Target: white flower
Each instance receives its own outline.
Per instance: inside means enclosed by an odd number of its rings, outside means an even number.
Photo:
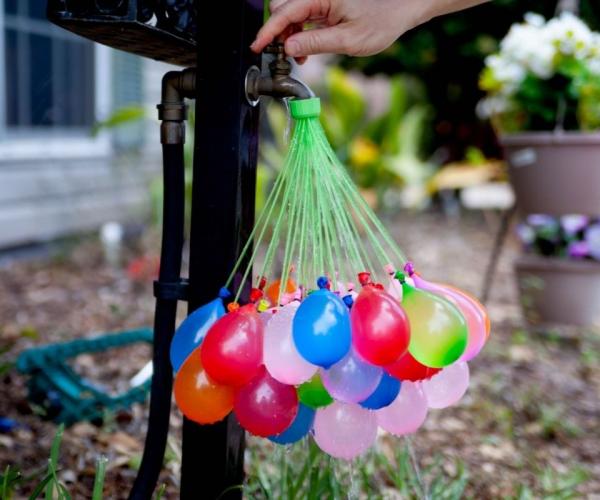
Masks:
[[[562,54],[569,55],[574,55],[578,57],[585,57],[590,53],[594,40],[593,33],[585,23],[580,18],[569,12],[563,12],[559,17],[549,20],[543,29],[547,38]]]
[[[500,46],[502,55],[523,67],[524,71],[530,71],[537,76],[544,79],[548,78],[552,75],[553,67],[553,61],[556,51],[549,39],[545,36],[544,27],[537,27],[531,24],[523,23],[513,25],[509,31],[508,35],[503,39]]]
[[[498,95],[492,95],[479,101],[476,110],[477,115],[482,119],[486,119],[498,115],[507,111],[510,107],[509,101],[506,96]]]
[[[600,58],[597,58],[590,61],[588,66],[590,71],[596,75],[600,76]]]
[[[590,49],[590,57],[594,59],[600,59],[600,33],[592,33],[592,41]]]
[[[480,102],[477,108],[478,116],[488,117],[508,111],[515,104],[512,98],[528,75],[543,79],[550,79],[557,70],[556,66],[563,56],[573,57],[581,61],[595,74],[600,75],[600,33],[592,32],[584,22],[572,13],[566,12],[555,18],[546,21],[541,15],[534,13],[526,13],[524,22],[513,24],[501,43],[499,52],[486,58],[485,62],[491,81],[486,74],[481,84],[490,90],[487,97]]]
[[[536,27],[536,28],[540,28],[544,26],[545,22],[546,22],[544,17],[537,13],[529,12],[525,14],[524,18],[526,23]]]
[[[501,55],[491,55],[486,58],[485,62],[487,67],[491,70],[495,80],[502,84],[503,92],[507,93],[511,93],[515,91],[526,76],[526,71],[523,66]]]

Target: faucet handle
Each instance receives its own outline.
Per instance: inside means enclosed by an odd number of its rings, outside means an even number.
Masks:
[[[273,79],[290,76],[292,69],[292,65],[286,55],[283,41],[276,40],[267,46],[264,50],[265,53],[275,56],[269,64],[269,69]]]
[[[276,56],[283,55],[285,58],[285,54],[284,43],[280,41],[275,41],[265,47],[264,52],[268,54],[278,55]]]

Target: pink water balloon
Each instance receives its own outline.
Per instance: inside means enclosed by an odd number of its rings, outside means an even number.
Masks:
[[[419,383],[403,382],[399,394],[392,404],[375,412],[379,426],[383,429],[392,434],[399,436],[413,433],[418,430],[425,420],[427,415],[428,409],[427,399]]]
[[[265,328],[276,312],[276,308],[270,308],[265,311],[260,313],[259,316]]]
[[[316,372],[318,367],[308,362],[299,354],[293,341],[292,328],[293,319],[300,303],[295,301],[280,308],[270,319],[265,329],[263,351],[264,363],[271,376],[280,382],[289,385],[299,385],[310,379]]]
[[[333,457],[350,460],[363,453],[374,443],[377,435],[377,420],[374,412],[357,405],[339,402],[335,402],[325,408],[317,410],[314,423],[314,439],[319,448]]]
[[[455,404],[462,398],[468,389],[470,377],[468,366],[466,362],[458,362],[445,368],[430,379],[423,382],[422,387],[426,397],[429,408],[442,409]]]
[[[393,278],[391,278],[388,285],[386,290],[388,294],[389,294],[395,299],[400,302],[402,301],[402,287],[401,283],[397,280]]]
[[[329,369],[321,371],[321,378],[324,386],[330,395],[336,400],[348,403],[357,403],[362,401],[372,394],[381,380],[384,371],[379,367],[373,365],[363,360],[352,348],[347,355]]]
[[[478,301],[463,291],[448,285],[435,283],[425,280],[417,274],[413,274],[412,277],[415,283],[416,287],[433,293],[441,296],[456,306],[464,317],[467,324],[468,334],[468,339],[466,349],[458,361],[468,361],[474,358],[481,350],[485,344],[489,333],[489,321],[484,308]]]

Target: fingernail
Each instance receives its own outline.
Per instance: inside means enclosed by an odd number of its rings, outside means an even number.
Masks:
[[[286,51],[289,56],[295,56],[299,54],[300,50],[300,45],[297,41],[293,40],[289,40],[286,44]]]
[[[254,40],[250,46],[251,49],[254,49],[256,45],[256,39],[255,42]]]

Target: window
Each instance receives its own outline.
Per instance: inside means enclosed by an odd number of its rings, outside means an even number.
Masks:
[[[93,44],[49,23],[45,17],[46,2],[42,0],[4,0],[3,10],[4,26],[4,70],[5,80],[4,127],[10,131],[26,131],[45,130],[51,127],[66,130],[89,129],[94,122],[95,102],[95,53]]]

